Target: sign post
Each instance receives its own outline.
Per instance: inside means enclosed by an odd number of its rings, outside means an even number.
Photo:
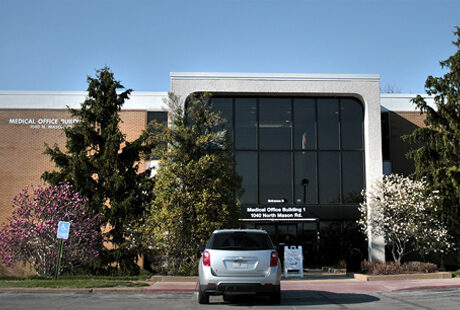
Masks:
[[[59,221],[58,225],[57,238],[60,239],[56,268],[55,276],[55,280],[59,279],[58,278],[60,267],[62,252],[63,245],[64,239],[68,239],[69,235],[70,227],[70,222]]]

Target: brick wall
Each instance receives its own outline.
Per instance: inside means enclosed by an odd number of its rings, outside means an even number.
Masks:
[[[65,138],[63,131],[57,128],[64,123],[72,122],[72,118],[66,110],[8,109],[0,109],[0,116],[0,201],[0,222],[4,222],[11,213],[11,201],[25,186],[41,184],[40,176],[44,171],[53,169],[54,164],[49,160],[49,156],[43,154],[45,142],[51,145],[57,144],[64,150]],[[119,126],[129,142],[138,137],[146,125],[147,112],[138,110],[126,110],[121,113],[122,122]]]

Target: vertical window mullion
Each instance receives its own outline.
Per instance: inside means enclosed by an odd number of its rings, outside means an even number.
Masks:
[[[232,100],[232,145],[234,150],[236,149],[235,145],[236,141],[236,137],[235,139],[236,134],[235,127],[236,127],[235,114],[235,97],[233,97]]]
[[[319,163],[319,155],[318,126],[318,100],[319,99],[315,98],[315,136],[316,142],[315,140],[316,146],[316,196],[316,201],[319,206],[320,203],[320,186],[319,182],[320,178]]]
[[[292,97],[290,101],[291,103],[291,145],[290,149],[291,161],[291,198],[292,204],[296,204],[295,197],[295,185],[296,187],[295,180],[295,173],[294,142],[294,125],[295,127],[294,120],[294,100]]]
[[[339,192],[340,192],[339,196],[339,200],[340,204],[343,204],[343,182],[342,159],[342,111],[341,109],[342,101],[339,97],[338,104],[338,109],[339,115],[338,119],[339,123],[338,129],[339,137],[339,148],[338,152],[339,156]]]
[[[256,142],[255,146],[256,160],[256,166],[257,164],[256,171],[256,180],[257,184],[256,189],[257,193],[256,197],[257,204],[260,204],[260,164],[259,143],[259,100],[260,99],[256,98],[255,107],[256,105],[256,118],[255,123],[256,129]]]

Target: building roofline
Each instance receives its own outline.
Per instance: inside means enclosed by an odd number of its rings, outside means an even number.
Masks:
[[[380,81],[380,74],[316,74],[294,73],[242,73],[234,72],[236,73],[222,72],[171,72],[170,75],[171,80],[176,79],[241,79],[274,80],[310,80],[308,81],[316,80],[320,81],[331,80],[363,80]]]
[[[62,95],[69,96],[76,95],[78,96],[87,95],[88,91],[65,91],[43,90],[0,90],[0,95]],[[130,95],[141,96],[167,96],[168,92],[141,91],[132,91]]]
[[[434,96],[432,96],[425,94],[398,93],[392,93],[390,94],[384,93],[380,95],[381,110],[382,112],[393,111],[416,111],[416,107],[414,103],[410,100],[419,95],[423,97],[430,107],[435,107],[434,100]]]
[[[86,99],[88,92],[84,91],[18,91],[0,90],[0,109],[56,109],[77,108],[81,107],[81,103]],[[148,110],[150,111],[163,110],[168,107],[162,100],[167,97],[168,92],[153,92],[133,91],[128,99],[122,107],[123,110]]]

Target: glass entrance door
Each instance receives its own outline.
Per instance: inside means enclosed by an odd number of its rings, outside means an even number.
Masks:
[[[284,258],[284,246],[302,246],[304,262],[304,268],[316,268],[320,266],[319,259],[319,233],[317,229],[318,227],[315,222],[303,222],[291,223],[276,222],[272,223],[253,223],[246,225],[250,228],[264,229],[268,232],[274,245],[277,249],[281,261],[283,262]]]

